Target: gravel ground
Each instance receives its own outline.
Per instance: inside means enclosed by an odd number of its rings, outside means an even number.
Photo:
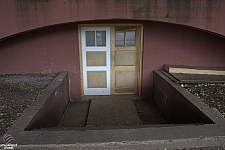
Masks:
[[[214,110],[216,110],[224,119],[225,117],[225,83],[220,84],[218,83],[197,83],[195,84],[181,84],[181,86],[185,88],[187,90],[192,94],[194,95],[199,99],[205,103],[211,108]]]
[[[212,109],[216,111],[224,118],[225,118],[225,83],[196,83],[194,84],[181,84],[182,88],[183,87],[192,94],[205,103]],[[218,146],[220,147],[214,146],[216,147],[208,147],[196,148],[192,148],[178,149],[181,150],[225,150],[225,147],[223,146]]]
[[[4,134],[14,123],[17,119],[33,101],[37,100],[36,99],[47,86],[56,76],[56,74],[27,74],[23,75],[0,75],[0,136]]]

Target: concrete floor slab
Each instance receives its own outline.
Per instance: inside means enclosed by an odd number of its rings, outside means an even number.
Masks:
[[[82,127],[86,126],[86,124],[88,113],[90,102],[91,101],[71,101],[68,106],[66,112],[65,112],[63,117],[59,125],[59,127]]]
[[[164,124],[166,123],[164,118],[163,118],[162,114],[156,105],[152,100],[138,100],[134,101],[139,117],[142,122],[143,125],[147,125],[160,124]]]
[[[130,128],[134,127],[132,123],[131,125],[133,126],[128,126],[129,124],[124,125],[123,123],[117,123],[121,125],[116,127],[116,123],[110,126],[90,126],[92,125],[86,126],[87,122],[88,112],[89,114],[90,103],[93,98],[93,100],[100,99],[105,99],[103,98],[109,99],[109,97],[95,96],[87,96],[81,101],[71,101],[66,110],[60,123],[58,127],[50,128],[38,129],[41,130],[47,130],[51,131],[62,130],[89,130],[98,129],[102,130],[109,129]],[[138,124],[138,126],[134,123],[135,127],[146,127],[146,125],[151,126],[157,125],[158,126],[168,126],[165,121],[161,113],[158,108],[152,100],[150,100],[146,101],[141,99],[142,98],[137,96],[131,95],[124,96],[131,100],[133,100],[140,120],[141,120],[142,125]],[[116,99],[121,99],[121,96],[114,96],[115,99],[112,98],[108,101],[107,102],[109,106],[114,105]],[[121,107],[125,108],[127,104],[128,103],[121,103]],[[110,116],[110,114],[105,114],[105,116]],[[125,120],[119,120],[123,122],[127,119],[125,117]],[[99,119],[99,116],[94,117]],[[102,121],[105,122],[105,120]],[[111,113],[113,112],[108,112]]]
[[[92,99],[91,102],[89,113],[87,121],[87,126],[97,127],[102,126],[133,126],[140,125],[141,123],[137,113],[136,108],[134,104],[133,98],[129,97],[111,96],[103,96]]]

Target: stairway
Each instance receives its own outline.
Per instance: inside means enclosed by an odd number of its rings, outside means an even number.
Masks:
[[[152,101],[144,101],[139,97],[135,95],[116,95],[114,96],[86,96],[80,101],[71,101],[67,108],[67,109],[58,127],[56,128],[73,129],[87,129],[101,129],[112,128],[129,127],[140,126],[148,124],[165,124],[164,120],[159,111],[155,105]]]

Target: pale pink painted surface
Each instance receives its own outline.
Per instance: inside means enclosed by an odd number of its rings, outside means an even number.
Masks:
[[[0,74],[14,74],[37,73],[46,73],[59,72],[63,70],[69,71],[69,75],[71,95],[72,99],[79,99],[81,95],[80,85],[80,69],[79,60],[78,37],[78,26],[75,24],[71,25],[67,25],[52,27],[45,29],[38,30],[8,39],[4,41],[0,42]]]
[[[65,24],[37,30],[16,36],[0,42],[0,74],[7,73],[45,73],[58,72],[62,70],[69,70],[71,99],[76,100],[80,99],[81,93],[80,72],[78,38],[78,26],[75,22],[70,24]],[[153,79],[153,70],[162,69],[164,64],[199,66],[214,67],[225,67],[225,39],[208,33],[178,25],[149,21],[139,21],[129,22],[121,20],[120,23],[143,23],[144,32],[143,55],[143,66],[142,95],[144,99],[148,99],[152,98]],[[108,21],[108,23],[119,23],[114,21]],[[95,24],[106,23],[101,21],[97,22]]]
[[[0,39],[25,31],[42,27],[52,25],[70,22],[74,22],[90,20],[120,19],[150,20],[166,22],[185,25],[194,27],[225,35],[225,1],[221,0],[159,0],[155,1],[151,0],[0,0]]]
[[[197,30],[177,25],[167,24],[169,23],[145,22],[144,25],[144,30],[143,63],[143,88],[142,92],[144,98],[152,97],[153,80],[153,70],[163,69],[164,64],[181,65],[195,66],[206,67],[225,67],[225,38],[223,38]]]
[[[174,24],[179,24],[209,31],[225,36],[225,1],[221,0],[159,0],[155,1],[147,0],[0,0],[0,39],[5,39],[0,42],[0,73],[43,73],[58,72],[62,70],[68,70],[69,72],[71,95],[72,99],[80,99],[81,91],[79,60],[77,23],[85,23],[81,21],[97,20],[96,24],[105,23],[143,23],[144,27],[143,66],[143,84],[142,89],[143,97],[147,99],[152,98],[152,71],[156,69],[161,69],[164,64],[171,64],[188,65],[214,67],[225,67],[225,49],[224,38],[218,37],[181,26],[173,25]],[[37,30],[13,37],[14,35],[20,33],[35,29],[38,29]],[[148,21],[144,20],[149,20],[173,23],[171,24]],[[125,19],[115,22],[112,20]],[[111,20],[103,22],[98,20]],[[6,39],[9,35],[13,38]],[[56,27],[48,27],[56,24]],[[124,20],[137,20],[135,21],[126,21]],[[47,27],[46,29],[39,29],[39,28]],[[66,26],[65,23],[71,23]]]

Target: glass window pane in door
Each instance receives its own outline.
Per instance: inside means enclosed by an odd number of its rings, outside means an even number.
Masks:
[[[117,30],[116,33],[115,37],[116,35],[115,39],[116,37],[116,46],[124,46],[124,31],[122,30]]]
[[[86,37],[86,46],[95,46],[95,31],[85,31]]]
[[[127,30],[126,33],[126,46],[135,46],[135,31],[129,30],[131,31]]]
[[[106,46],[106,31],[96,31],[96,34],[97,46]]]

